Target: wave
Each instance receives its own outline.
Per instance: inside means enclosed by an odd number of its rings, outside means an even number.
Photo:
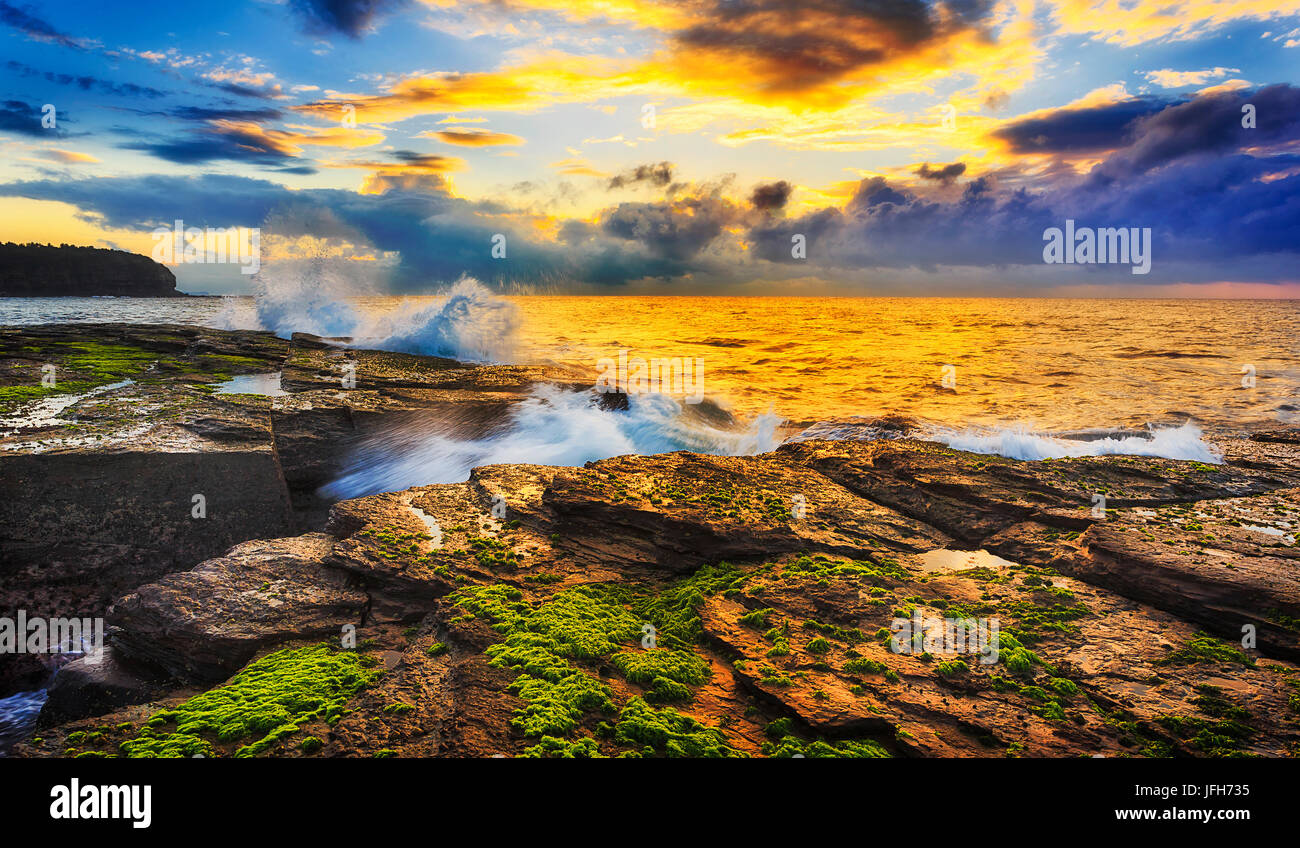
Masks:
[[[1035,460],[1110,455],[1124,455],[1147,456],[1219,464],[1223,460],[1215,448],[1204,441],[1199,427],[1189,422],[1177,427],[1154,429],[1143,435],[1113,435],[1087,439],[1073,439],[1034,433],[1024,428],[1004,428],[992,431],[972,429],[958,431],[938,429],[927,437],[959,450],[1023,460]]]
[[[461,361],[505,363],[513,360],[520,321],[517,308],[471,277],[462,275],[436,302],[426,303],[404,299],[384,311],[376,307],[368,309],[356,300],[357,282],[335,262],[317,258],[264,266],[257,279],[258,288],[250,315],[246,306],[231,299],[213,321],[214,326],[227,329],[263,329],[287,339],[295,332],[348,339],[353,347],[453,358]]]
[[[527,399],[513,406],[504,424],[487,436],[463,439],[432,431],[425,419],[370,437],[355,450],[343,475],[319,490],[329,498],[349,498],[431,484],[466,481],[472,468],[485,465],[520,463],[578,467],[587,462],[626,454],[655,454],[681,450],[724,455],[751,455],[772,450],[780,443],[776,432],[783,419],[771,413],[756,417],[746,427],[733,429],[704,420],[703,416],[669,396],[657,394],[629,395],[626,410],[605,408],[594,393],[571,391],[539,384]]]

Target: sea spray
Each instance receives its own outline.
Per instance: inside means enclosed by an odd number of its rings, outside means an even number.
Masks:
[[[641,395],[629,397],[627,410],[612,410],[601,406],[595,393],[570,391],[539,384],[528,398],[513,407],[506,421],[492,433],[481,437],[461,439],[447,434],[449,421],[418,421],[370,438],[355,450],[343,475],[320,490],[326,497],[348,498],[387,491],[399,491],[413,486],[465,481],[473,467],[494,464],[523,463],[572,466],[617,455],[662,453],[678,450],[727,455],[750,455],[774,449],[779,441],[775,432],[782,419],[774,414],[760,415],[739,431],[718,428],[686,413],[681,402],[664,395]]]
[[[211,323],[222,329],[264,329],[288,339],[294,332],[350,338],[352,347],[446,357],[469,362],[512,362],[515,356],[515,342],[520,322],[517,308],[471,277],[463,276],[432,304],[404,298],[385,310],[367,309],[354,294],[366,295],[353,289],[352,267],[326,257],[313,257],[304,260],[278,261],[263,268],[251,313],[243,303],[231,298]]]
[[[404,300],[396,309],[379,316],[355,334],[354,344],[358,347],[454,358],[463,361],[494,362],[511,362],[515,356],[514,344],[520,321],[517,308],[511,303],[497,296],[473,278],[462,276],[449,290],[445,299],[427,306]]]
[[[969,429],[963,430],[937,429],[926,437],[960,450],[1024,460],[1034,460],[1107,455],[1128,455],[1157,457],[1217,464],[1223,460],[1212,446],[1203,441],[1201,428],[1189,422],[1179,426],[1151,430],[1147,436],[1131,435],[1077,440],[1033,433],[1023,428],[1005,428],[994,430]]]

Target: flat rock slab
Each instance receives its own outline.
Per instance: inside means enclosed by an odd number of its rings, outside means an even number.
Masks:
[[[1124,509],[1091,527],[1079,540],[1077,552],[1065,554],[1053,564],[1063,572],[1199,623],[1212,633],[1234,641],[1242,639],[1247,624],[1255,629],[1260,648],[1269,654],[1300,662],[1300,547],[1295,543],[1300,532],[1300,490],[1290,489],[1266,495],[1210,501],[1148,509]]]
[[[333,538],[318,532],[292,538],[242,543],[221,557],[207,561],[190,571],[174,573],[141,587],[116,601],[108,614],[114,641],[128,654],[177,674],[213,680],[224,679],[244,665],[262,648],[290,639],[323,636],[340,638],[344,625],[360,625],[368,598],[363,591],[349,586],[348,575],[323,563],[333,548]]]

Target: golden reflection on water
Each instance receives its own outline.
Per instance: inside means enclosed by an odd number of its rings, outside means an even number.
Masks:
[[[703,363],[706,394],[725,399],[742,415],[773,411],[799,424],[854,415],[901,414],[947,424],[1065,429],[1175,423],[1190,418],[1211,426],[1231,428],[1300,422],[1300,303],[1293,301],[1155,300],[716,298],[668,297],[512,297],[524,316],[520,354],[593,367],[599,357],[615,357],[621,347],[643,357],[698,357]],[[953,365],[954,388],[942,386],[943,366]],[[1243,386],[1243,366],[1254,366],[1255,387]]]

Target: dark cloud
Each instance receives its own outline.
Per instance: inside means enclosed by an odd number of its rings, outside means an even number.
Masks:
[[[789,182],[783,180],[772,183],[757,185],[750,196],[750,203],[755,209],[763,211],[778,211],[785,208],[793,189]]]
[[[1013,153],[1063,153],[1108,150],[1124,145],[1132,129],[1140,119],[1157,113],[1171,106],[1171,101],[1158,98],[1136,98],[1094,107],[1060,109],[1047,114],[1012,122],[998,129],[993,135],[1009,143]]]
[[[665,161],[654,164],[641,165],[613,177],[608,182],[607,188],[611,190],[643,183],[658,187],[662,187],[671,183],[674,166],[669,162]]]
[[[1010,95],[1001,89],[995,89],[988,94],[982,102],[982,106],[987,110],[995,112],[1000,111],[1010,102]]]
[[[192,131],[180,138],[166,139],[148,139],[123,143],[118,146],[123,149],[141,151],[165,160],[180,164],[199,164],[221,160],[234,161],[263,166],[274,166],[286,164],[297,157],[265,136],[236,127],[208,127]]]
[[[177,177],[160,175],[72,180],[42,180],[11,183],[0,187],[0,195],[66,202],[76,206],[111,229],[151,229],[158,226],[168,226],[177,218],[193,221],[195,226],[250,226],[263,220],[273,207],[292,199],[292,192],[274,182],[226,175],[209,174],[195,177]]]
[[[85,75],[76,75],[43,71],[14,60],[5,63],[6,68],[24,77],[38,77],[55,84],[76,87],[84,91],[92,91],[107,94],[151,99],[166,96],[167,92],[155,88],[128,83],[116,83]]]
[[[457,158],[406,150],[394,150],[389,155],[394,162],[439,171],[449,169],[450,164],[461,162]]]
[[[859,70],[907,54],[956,31],[978,27],[993,5],[986,0],[950,0],[946,2],[925,2],[921,0],[713,0],[701,9],[699,20],[673,35],[676,43],[683,49],[710,52],[742,62],[765,80],[765,87],[773,90],[798,91],[825,85]]]
[[[210,87],[227,93],[243,97],[262,99],[273,99],[279,95],[279,91],[275,89],[263,89],[237,83],[206,81],[203,83]]]
[[[354,39],[359,39],[372,23],[381,17],[406,5],[408,0],[289,0],[290,8],[300,16],[309,31],[326,33],[333,32],[342,33]]]
[[[853,197],[849,202],[847,208],[851,210],[864,209],[883,204],[891,204],[904,205],[909,202],[909,198],[904,194],[890,187],[884,178],[879,177],[861,180]]]
[[[625,240],[637,242],[655,255],[679,261],[691,258],[719,235],[726,224],[735,219],[737,210],[728,202],[714,197],[680,199],[656,203],[622,203],[605,213],[600,221],[603,233]]]
[[[1290,151],[1300,132],[1294,101],[1300,90],[1289,86],[1274,86],[1258,91],[1203,95],[1185,104],[1175,104],[1133,124],[1121,145],[1082,179],[1066,168],[1032,190],[1002,188],[986,175],[967,183],[958,201],[938,202],[877,177],[863,180],[844,210],[819,210],[796,219],[755,227],[747,234],[756,254],[772,262],[799,263],[790,254],[790,236],[803,233],[808,243],[807,265],[829,274],[835,269],[885,268],[935,270],[943,266],[992,268],[1041,265],[1042,232],[1072,218],[1079,227],[1151,227],[1154,242],[1152,272],[1140,282],[1157,283],[1260,279],[1294,279],[1300,228],[1300,155]],[[1110,281],[1135,282],[1125,266],[1095,266],[1079,270]],[[1256,130],[1241,128],[1241,104],[1255,103],[1260,121]],[[1261,120],[1266,108],[1271,116],[1268,126]]]
[[[1148,170],[1187,156],[1221,153],[1283,143],[1293,143],[1300,138],[1300,88],[1280,83],[1253,91],[1241,90],[1203,94],[1187,102],[1179,103],[1140,119],[1133,127],[1134,142],[1100,169],[1100,174],[1111,178],[1122,177]],[[1256,122],[1255,128],[1243,127],[1243,109],[1248,103],[1254,107]]]
[[[84,49],[84,42],[60,32],[43,20],[34,16],[29,9],[20,8],[0,0],[0,22],[23,33],[33,39],[50,42],[75,49]]]
[[[43,113],[41,106],[14,100],[0,102],[0,132],[8,132],[41,138],[58,138],[66,135],[60,127],[46,128],[42,126]],[[59,122],[66,120],[61,113],[56,113],[56,117]]]
[[[243,109],[220,107],[215,108],[183,106],[168,110],[165,114],[187,121],[204,122],[216,120],[248,121],[259,122],[277,120],[284,115],[280,110],[270,108],[254,109]]]
[[[966,163],[957,162],[933,168],[927,163],[922,164],[915,173],[923,179],[936,181],[946,185],[950,184],[966,171]]]

